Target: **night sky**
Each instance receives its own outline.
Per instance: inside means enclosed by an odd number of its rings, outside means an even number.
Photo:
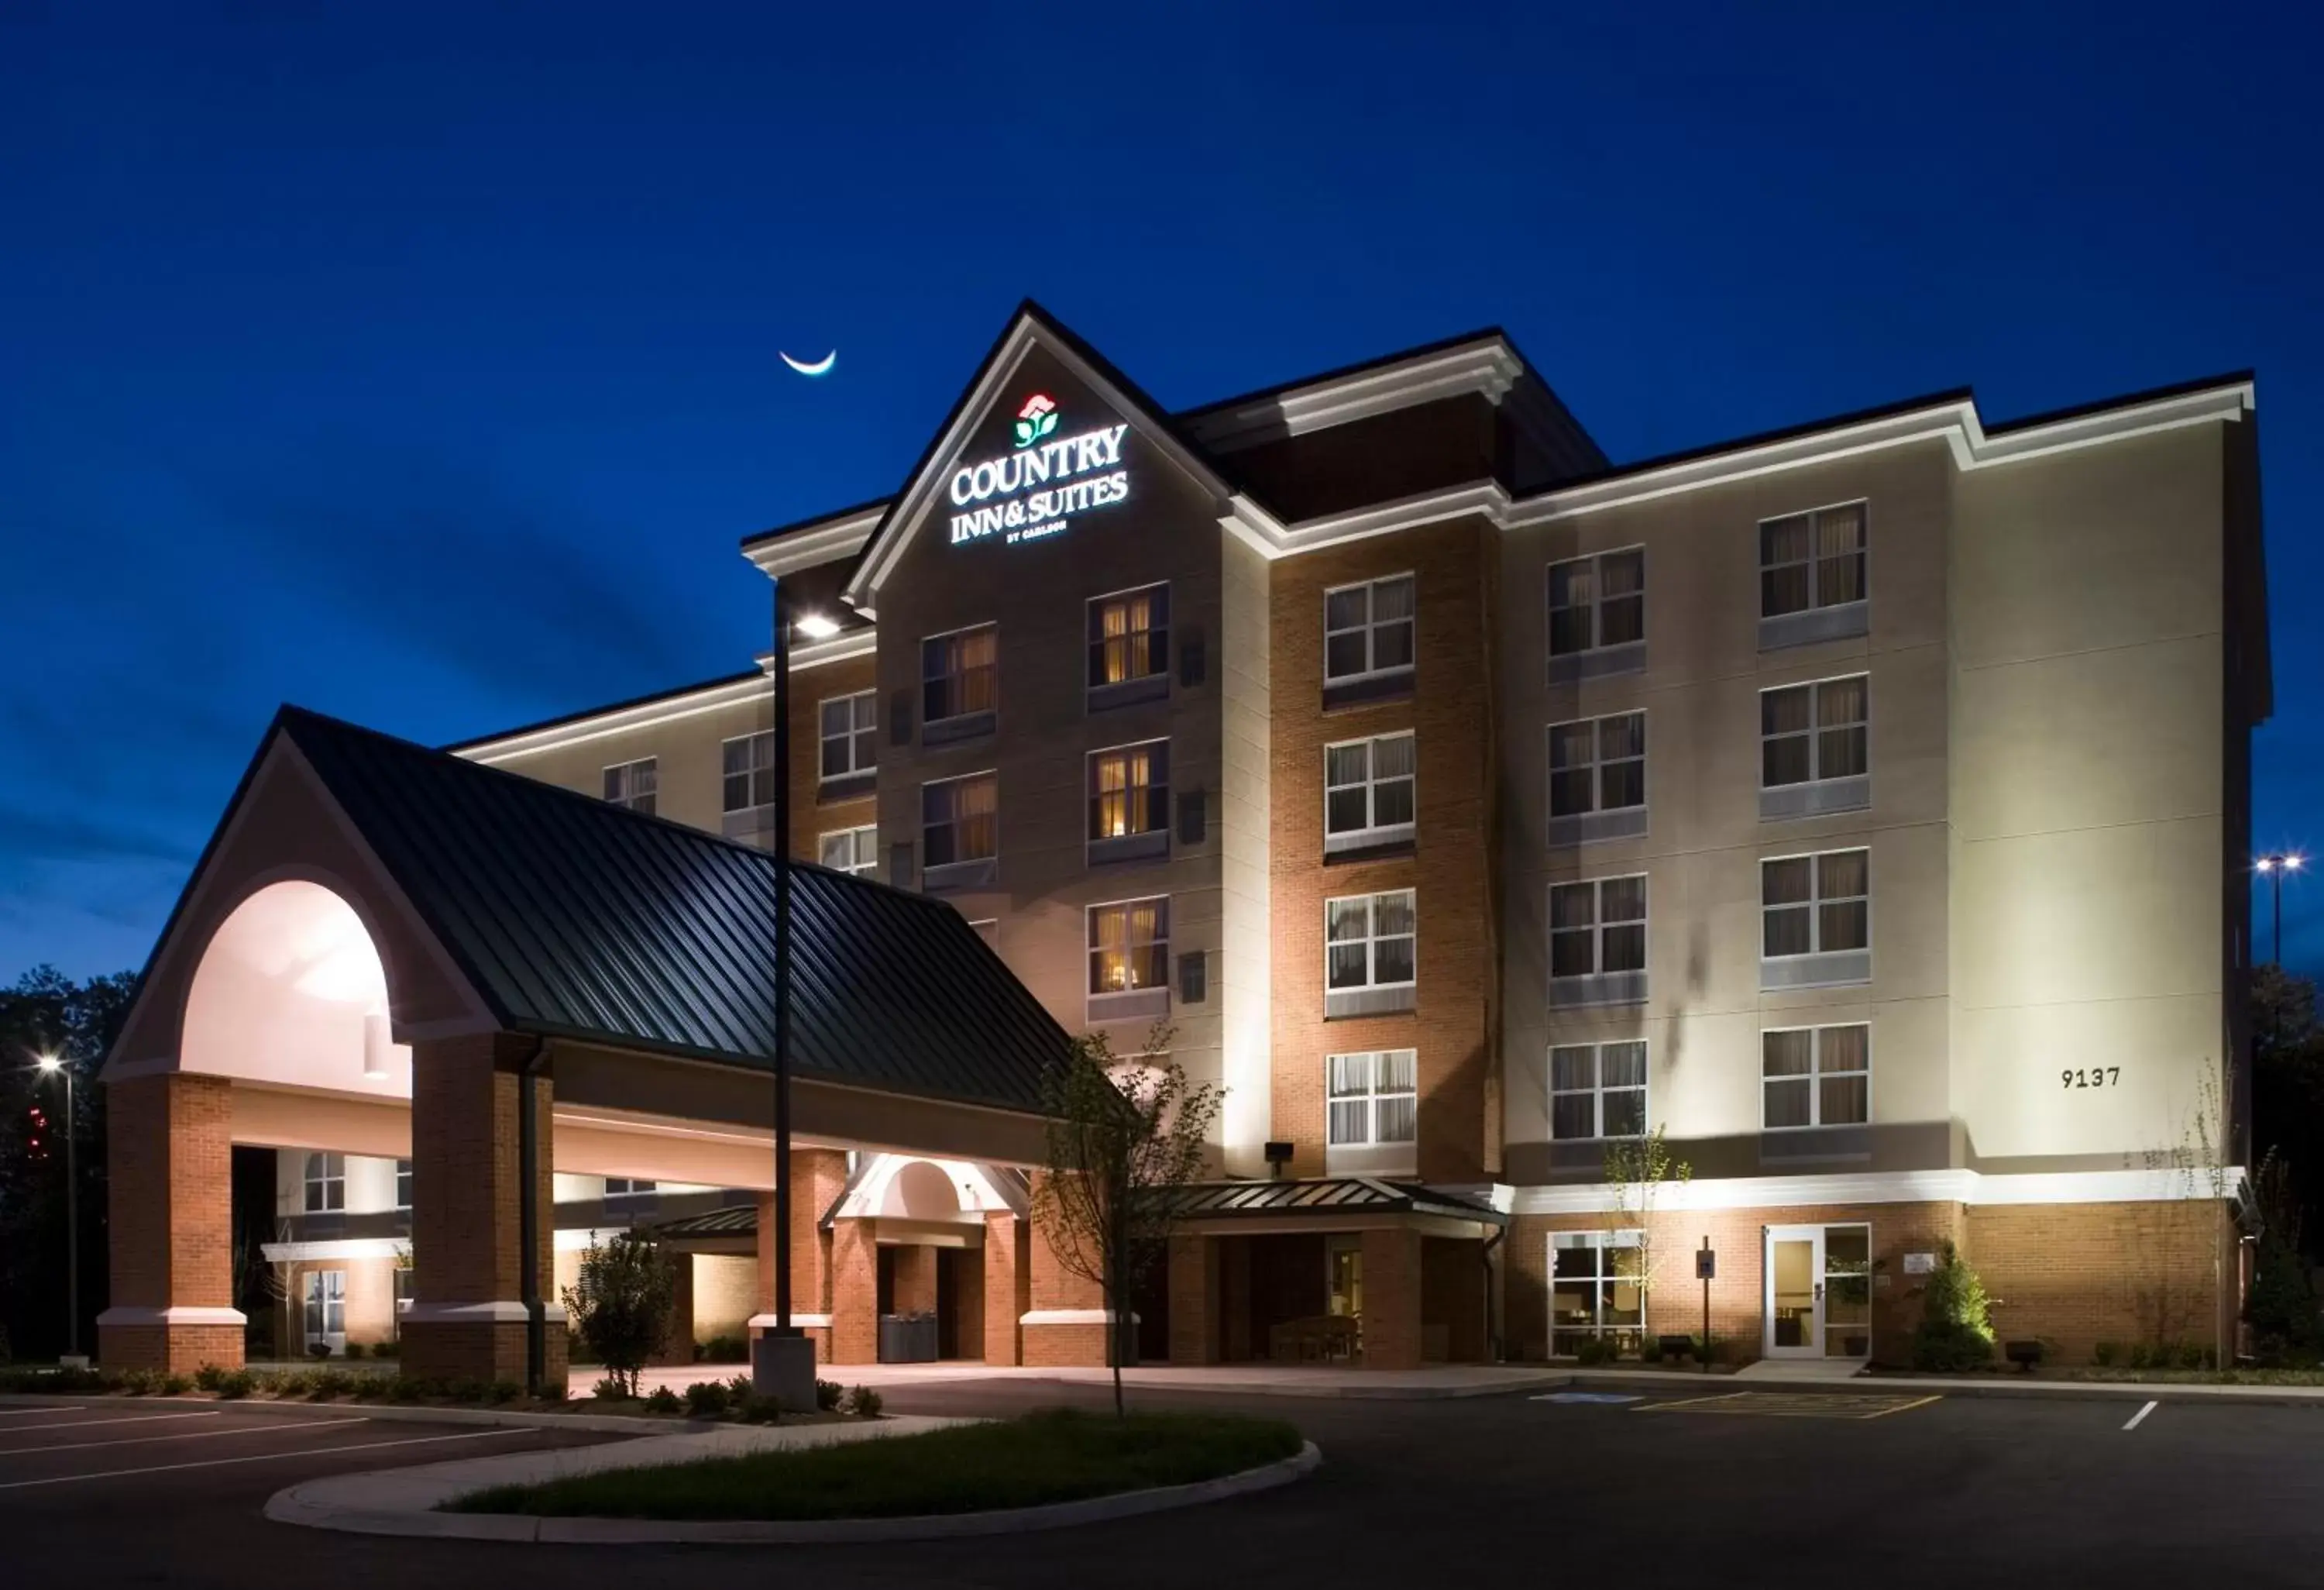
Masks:
[[[2284,6],[1609,7],[1168,8],[1167,23],[1102,5],[112,5],[18,0],[0,7],[0,576],[7,636],[0,741],[0,982],[42,959],[78,975],[140,965],[276,704],[285,698],[434,743],[743,669],[765,640],[767,584],[734,550],[742,534],[893,490],[1020,297],[1036,296],[1167,404],[1187,404],[1499,323],[1618,461],[1971,383],[1988,421],[2248,365],[2258,367],[2279,714],[2258,739],[2260,840],[2324,845],[2317,636],[2303,622],[2324,485],[2315,36]],[[2323,877],[2288,894],[2288,961],[2324,962]],[[779,363],[837,347],[836,371],[812,382]]]

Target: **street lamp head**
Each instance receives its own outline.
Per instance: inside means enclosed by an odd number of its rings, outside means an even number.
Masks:
[[[2296,872],[2301,869],[2304,862],[2304,857],[2297,854],[2289,854],[2280,858],[2281,865],[2287,871]]]
[[[43,1053],[35,1056],[36,1063],[40,1070],[45,1073],[55,1073],[62,1064],[60,1058],[53,1054]]]
[[[809,612],[797,616],[794,625],[801,634],[811,640],[827,639],[838,633],[841,626],[838,621],[827,615],[820,612]]]

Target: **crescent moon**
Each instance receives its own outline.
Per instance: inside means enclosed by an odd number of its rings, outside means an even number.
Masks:
[[[783,362],[792,370],[803,375],[813,377],[826,374],[835,365],[836,355],[835,349],[819,361],[812,362],[803,362],[784,352],[779,353]]]

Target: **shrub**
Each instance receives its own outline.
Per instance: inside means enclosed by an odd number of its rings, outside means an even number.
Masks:
[[[490,1397],[490,1382],[472,1378],[451,1382],[446,1386],[444,1394],[451,1400],[463,1403],[482,1403]]]
[[[350,1342],[346,1348],[346,1357],[351,1361],[363,1359],[366,1354],[366,1345],[359,1342]]]
[[[599,1378],[593,1387],[592,1395],[595,1400],[604,1401],[631,1400],[631,1387],[627,1377],[618,1374],[609,1374]]]
[[[1706,1365],[1717,1362],[1720,1356],[1724,1345],[1721,1339],[1713,1335],[1707,1336],[1696,1332],[1692,1337],[1692,1352],[1696,1362]]]
[[[772,1424],[778,1422],[783,1410],[779,1399],[752,1392],[735,1404],[736,1417],[747,1422]]]
[[[883,1398],[877,1391],[868,1386],[857,1385],[848,1395],[848,1411],[862,1419],[875,1419],[880,1416],[883,1404]]]
[[[1941,1243],[1939,1257],[1923,1292],[1923,1314],[1912,1342],[1912,1364],[1916,1370],[1950,1373],[1974,1370],[1990,1364],[1995,1334],[1989,1319],[1990,1300],[1982,1283],[1950,1241]]]
[[[645,1405],[650,1411],[661,1414],[675,1413],[680,1410],[682,1404],[678,1396],[667,1386],[657,1388],[644,1399]]]
[[[419,1384],[414,1381],[399,1374],[389,1381],[385,1390],[385,1396],[390,1402],[407,1404],[419,1401],[420,1394]]]
[[[755,1393],[755,1380],[746,1373],[729,1376],[724,1382],[727,1388],[731,1403],[738,1406]]]
[[[162,1377],[160,1389],[164,1395],[181,1396],[187,1394],[191,1389],[191,1382],[188,1376],[179,1373],[168,1373]]]
[[[677,1281],[675,1262],[652,1236],[640,1231],[617,1232],[606,1245],[593,1244],[582,1253],[577,1283],[565,1290],[563,1299],[575,1328],[613,1376],[622,1380],[629,1395],[637,1393],[640,1371],[665,1342]]]
[[[707,1418],[720,1416],[728,1411],[732,1400],[728,1387],[724,1382],[702,1382],[687,1385],[684,1394],[686,1410],[690,1415]]]
[[[1649,1335],[1641,1340],[1640,1357],[1642,1364],[1659,1364],[1664,1357],[1662,1344],[1659,1336]]]
[[[748,1343],[742,1336],[730,1333],[713,1335],[701,1347],[701,1356],[705,1361],[722,1364],[748,1362]]]
[[[503,1404],[519,1400],[524,1393],[524,1386],[516,1381],[498,1380],[492,1382],[487,1389],[487,1397],[493,1404]]]
[[[373,1345],[369,1351],[374,1358],[393,1359],[400,1357],[400,1342],[393,1340],[387,1340]]]
[[[838,1382],[818,1379],[816,1382],[816,1407],[819,1411],[836,1412],[840,1408],[844,1395],[844,1389]]]
[[[2111,1367],[2117,1364],[2123,1357],[2123,1348],[2121,1344],[2111,1341],[2098,1342],[2093,1350],[2093,1364],[2100,1367]]]
[[[315,1391],[318,1382],[318,1373],[306,1371],[292,1371],[268,1375],[263,1378],[259,1388],[279,1397],[287,1398],[308,1396]]]
[[[217,1364],[206,1363],[198,1367],[194,1377],[197,1387],[205,1391],[216,1392],[228,1371]]]
[[[2271,1365],[2310,1360],[2324,1347],[2324,1321],[2305,1259],[2272,1229],[2262,1236],[2255,1256],[2255,1270],[2242,1317],[2252,1327],[2255,1353],[2262,1364]]]
[[[127,1396],[144,1396],[158,1390],[160,1378],[158,1372],[145,1369],[129,1371],[121,1377],[120,1391]]]
[[[246,1397],[255,1389],[254,1376],[248,1370],[236,1370],[221,1375],[217,1390],[217,1395],[223,1400],[236,1400]]]
[[[1577,1362],[1583,1366],[1600,1366],[1614,1361],[1618,1354],[1618,1349],[1615,1344],[1602,1337],[1590,1336],[1583,1339],[1577,1346],[1575,1355]]]
[[[352,1392],[359,1383],[357,1378],[346,1371],[327,1369],[317,1372],[311,1378],[310,1399],[317,1400],[325,1400]]]

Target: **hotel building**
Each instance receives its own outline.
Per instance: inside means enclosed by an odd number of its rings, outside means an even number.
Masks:
[[[1171,411],[1031,304],[1015,315],[894,495],[744,541],[792,614],[789,834],[776,833],[768,666],[429,753],[383,740],[410,796],[353,820],[366,855],[421,801],[446,833],[429,864],[456,871],[469,809],[545,784],[600,804],[576,867],[604,879],[530,954],[622,969],[596,940],[616,919],[676,1003],[699,968],[655,947],[662,914],[704,909],[596,858],[649,830],[733,856],[785,846],[832,897],[832,1055],[882,1027],[944,1053],[828,1063],[866,1090],[810,1130],[798,1276],[828,1355],[871,1357],[875,1316],[936,1313],[944,1354],[1007,1363],[1095,1362],[1103,1312],[1025,1223],[1038,1103],[982,1076],[1032,1066],[1062,1032],[1103,1030],[1124,1056],[1152,1045],[1225,1091],[1213,1169],[1139,1303],[1141,1351],[1178,1363],[1347,1356],[1375,1365],[1571,1354],[1711,1325],[1741,1355],[1903,1359],[1932,1257],[1951,1243],[1985,1277],[2002,1331],[2083,1359],[2100,1340],[2212,1339],[2242,1284],[2227,1206],[2245,1148],[2249,735],[2270,706],[2253,381],[2242,374],[1998,424],[1957,391],[1638,463],[1613,464],[1506,336],[1486,331],[1190,410]],[[491,1319],[506,1364],[515,1261],[434,1290],[427,1195],[397,1179],[397,1142],[429,1180],[429,1045],[485,1044],[556,1035],[552,1198],[526,1213],[543,1280],[595,1229],[645,1220],[687,1251],[694,1335],[737,1330],[768,1298],[763,1120],[703,1081],[761,1067],[745,1037],[641,1058],[663,1037],[630,1005],[529,1021],[513,993],[490,1000],[497,1037],[424,1014],[423,966],[447,985],[525,979],[416,942],[373,985],[362,1041],[393,1052],[366,1129],[318,1127],[345,1083],[276,1076],[212,1138],[281,1148],[280,1262],[297,1267],[309,1337],[390,1333],[400,1287],[414,1320]],[[280,859],[221,876],[203,929],[173,922],[109,1080],[195,1071],[185,985]],[[423,920],[400,929],[358,902],[370,938],[492,938],[392,855],[381,892],[413,895]],[[174,1322],[168,1286],[123,1289],[116,1236],[118,1339]],[[272,735],[318,763],[376,738],[300,715]],[[503,1117],[432,1174],[516,1151]],[[917,1022],[955,1000],[964,1014],[938,1039]],[[879,925],[908,906],[918,951]]]

